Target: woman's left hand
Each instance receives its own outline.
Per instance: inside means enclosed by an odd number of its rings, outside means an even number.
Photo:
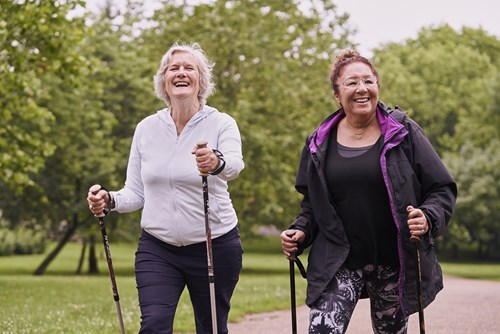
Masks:
[[[407,222],[411,235],[417,236],[421,236],[427,233],[429,229],[429,225],[423,211],[410,205],[407,206],[408,218]]]
[[[195,146],[191,153],[195,155],[196,159],[197,167],[200,173],[207,174],[216,170],[219,166],[219,159],[211,149],[206,147],[201,147]]]

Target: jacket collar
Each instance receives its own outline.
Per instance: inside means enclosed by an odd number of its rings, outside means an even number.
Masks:
[[[385,143],[392,142],[394,146],[401,142],[408,132],[401,123],[406,116],[402,111],[390,109],[385,103],[379,101],[377,105],[376,115]],[[312,154],[316,153],[318,149],[327,139],[332,129],[339,123],[341,119],[345,117],[345,114],[342,108],[340,108],[321,123],[317,130],[312,133],[309,148]],[[401,119],[401,122],[395,119]]]
[[[188,123],[189,126],[193,126],[195,125],[207,117],[211,114],[218,111],[217,110],[217,109],[207,105],[203,105],[203,107],[197,112],[192,116]],[[169,108],[165,108],[160,110],[159,111],[158,109],[157,114],[161,121],[165,123],[169,126],[175,126],[175,124],[170,114]]]

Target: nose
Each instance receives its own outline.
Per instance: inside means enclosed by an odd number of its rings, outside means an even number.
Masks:
[[[366,85],[363,80],[359,80],[357,85],[356,88],[357,91],[363,91],[363,92],[368,90]]]

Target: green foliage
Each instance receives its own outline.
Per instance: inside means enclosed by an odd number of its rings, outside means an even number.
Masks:
[[[294,189],[295,174],[301,150],[306,136],[334,108],[328,80],[328,69],[336,50],[350,45],[348,39],[349,31],[345,26],[348,17],[338,15],[332,1],[319,1],[308,14],[300,10],[297,1],[224,1],[220,0],[207,5],[189,6],[176,6],[172,2],[156,12],[152,19],[156,22],[169,22],[144,31],[141,38],[150,50],[151,60],[157,62],[173,42],[199,42],[216,64],[214,70],[217,92],[207,103],[233,116],[237,121],[242,135],[244,159],[247,166],[241,176],[229,186],[241,224],[243,235],[252,234],[252,227],[263,224],[277,224],[281,229],[289,225],[298,211],[299,198]]]
[[[5,256],[17,254],[19,255],[34,254],[40,254],[45,251],[46,241],[46,234],[39,227],[27,224],[11,229],[8,228],[4,221],[0,221],[0,256]]]
[[[114,62],[114,58],[120,59],[120,51],[124,43],[119,39],[124,36],[119,33],[111,22],[113,18],[104,13],[101,17],[95,18],[96,23],[90,27],[81,27],[85,32],[84,36],[73,44],[72,48],[85,56],[80,56],[81,63],[76,74],[72,77],[62,76],[56,72],[47,74],[44,78],[45,95],[38,104],[51,112],[56,121],[45,136],[57,146],[51,155],[45,159],[44,168],[32,176],[33,186],[25,188],[22,195],[10,194],[6,191],[2,201],[7,209],[3,215],[12,222],[35,217],[40,221],[52,221],[52,230],[56,231],[62,221],[82,226],[90,218],[84,200],[88,187],[98,182],[110,188],[116,187],[123,182],[124,168],[132,131],[128,130],[126,145],[113,132],[117,126],[117,119],[124,114],[131,115],[135,112],[124,103],[117,103],[117,93],[125,101],[137,93],[123,93],[124,88],[117,88],[116,85],[125,85],[125,80],[118,75],[128,66],[137,67],[130,63]],[[138,63],[141,58],[130,55],[123,60],[135,59]],[[124,126],[130,126],[126,118],[122,116]],[[129,76],[141,77],[137,73],[133,72]],[[133,92],[139,91],[138,87],[132,87]],[[121,114],[116,111],[121,109],[125,110]]]
[[[476,245],[478,257],[499,257],[500,235],[500,218],[498,214],[500,199],[499,177],[500,109],[500,40],[480,29],[462,28],[459,32],[444,24],[436,28],[423,28],[416,39],[410,39],[400,44],[390,43],[376,50],[374,59],[382,81],[382,99],[392,105],[397,104],[409,112],[410,116],[421,125],[448,166],[458,185],[459,192],[456,210],[448,233],[444,237],[443,249],[449,250],[457,257],[460,246],[466,243]]]
[[[445,160],[455,178],[460,190],[455,215],[456,224],[451,225],[450,242],[472,242],[477,245],[478,257],[500,257],[498,250],[500,246],[500,182],[500,140],[496,139],[491,141],[489,146],[483,149],[477,147],[471,142],[464,145],[457,154],[446,154]]]
[[[192,6],[186,2],[164,1],[151,18],[145,18],[140,1],[127,1],[127,10],[123,13],[113,10],[109,1],[101,14],[72,18],[67,12],[84,1],[72,0],[5,1],[0,12],[0,144],[0,206],[3,218],[10,222],[12,228],[24,221],[45,222],[55,236],[62,223],[78,225],[83,234],[99,233],[84,201],[89,186],[97,182],[113,190],[123,185],[132,134],[138,121],[164,106],[154,95],[152,79],[162,55],[175,42],[199,42],[216,64],[214,71],[218,91],[207,103],[236,118],[241,132],[246,168],[238,179],[230,183],[231,195],[239,217],[243,236],[251,236],[259,225],[276,225],[279,229],[287,227],[299,210],[299,196],[294,188],[295,174],[304,139],[335,107],[328,79],[328,69],[339,49],[352,46],[347,14],[339,14],[333,1],[242,1],[217,0]],[[445,25],[435,28],[423,28],[416,39],[386,44],[375,50],[374,61],[381,77],[383,100],[391,105],[398,104],[421,124],[440,154],[445,157],[459,185],[459,204],[444,245],[458,246],[458,240],[476,244],[485,255],[498,249],[498,218],[495,214],[498,204],[498,176],[495,172],[500,123],[500,46],[498,38],[480,29],[462,28],[459,32]],[[139,213],[109,216],[109,234],[135,240],[139,227]]]
[[[15,230],[15,238],[16,240],[14,253],[23,255],[30,254],[39,254],[45,251],[46,242],[46,238],[44,233],[40,231],[34,231],[33,229],[23,228],[19,228]]]
[[[67,19],[67,12],[82,1],[72,0],[61,1],[49,0],[47,1],[3,1],[0,13],[0,92],[2,99],[0,106],[0,175],[3,184],[20,194],[26,185],[33,185],[30,174],[38,172],[43,166],[46,158],[54,152],[57,142],[47,137],[55,121],[53,112],[39,103],[41,99],[47,98],[48,92],[43,80],[50,74],[68,78],[78,74],[78,68],[81,63],[81,55],[72,48],[81,39],[84,22],[80,19]]]
[[[15,248],[15,236],[14,232],[8,229],[4,228],[0,228],[0,256],[10,255],[14,254]]]
[[[424,129],[432,142],[440,153],[448,150],[454,151],[470,140],[480,146],[486,146],[491,138],[498,137],[498,129],[500,125],[499,106],[495,98],[499,87],[500,69],[498,59],[500,52],[500,40],[479,29],[464,28],[459,33],[446,25],[436,28],[423,28],[416,39],[410,39],[401,44],[390,43],[374,51],[374,61],[381,77],[382,89],[382,99],[392,105],[397,104],[407,111]]]

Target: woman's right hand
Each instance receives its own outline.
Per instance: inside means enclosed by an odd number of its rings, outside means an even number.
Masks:
[[[110,198],[108,193],[106,190],[102,189],[100,185],[94,185],[89,188],[87,199],[89,205],[89,209],[94,216],[102,216],[104,209],[107,209]]]
[[[280,236],[281,240],[282,249],[286,256],[289,257],[294,253],[298,252],[298,244],[303,242],[305,239],[305,233],[300,230],[290,229],[282,232]]]

